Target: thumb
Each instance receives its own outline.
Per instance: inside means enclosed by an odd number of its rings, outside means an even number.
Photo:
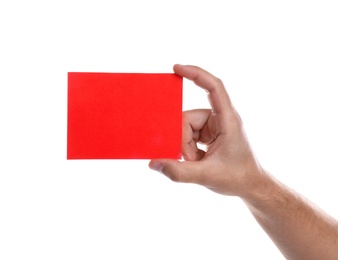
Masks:
[[[204,173],[203,167],[204,169],[202,162],[188,161],[184,161],[182,162],[174,160],[166,159],[161,159],[159,160],[151,160],[149,163],[149,168],[156,171],[161,172],[173,181],[177,182],[194,183],[200,184],[202,181],[203,171]]]

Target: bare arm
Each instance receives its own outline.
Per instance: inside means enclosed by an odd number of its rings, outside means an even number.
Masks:
[[[198,67],[175,65],[174,69],[175,73],[193,81],[207,91],[212,110],[201,109],[184,112],[183,119],[183,139],[182,148],[185,161],[181,162],[167,159],[151,160],[149,167],[162,173],[174,181],[196,183],[204,186],[215,192],[225,195],[238,196],[244,201],[258,222],[274,242],[287,259],[338,259],[338,222],[329,216],[298,194],[275,179],[261,167],[252,150],[247,139],[240,117],[234,108],[221,80]],[[197,146],[198,141],[207,145],[207,151],[200,150]]]
[[[258,222],[287,259],[338,259],[338,226],[337,221],[306,199],[296,192],[292,190],[270,176],[268,176],[260,188],[256,189],[253,193],[242,198]]]

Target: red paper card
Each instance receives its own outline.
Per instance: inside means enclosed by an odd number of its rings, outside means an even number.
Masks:
[[[68,116],[67,159],[143,159],[166,158],[181,159],[182,121],[182,77],[174,74],[111,73],[89,73],[69,72],[68,77]]]

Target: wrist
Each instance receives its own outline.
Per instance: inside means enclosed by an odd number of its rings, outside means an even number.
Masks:
[[[239,197],[247,204],[252,206],[256,208],[260,208],[268,204],[271,200],[278,192],[280,185],[279,181],[275,179],[272,175],[263,169],[259,167],[252,176],[252,177],[248,179],[245,191]]]

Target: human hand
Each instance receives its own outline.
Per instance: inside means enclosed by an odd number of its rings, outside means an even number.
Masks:
[[[167,159],[158,159],[150,161],[149,166],[152,169],[161,172],[172,180],[176,182],[196,183],[204,186],[215,192],[225,195],[231,195],[244,197],[254,189],[258,179],[265,174],[255,157],[249,144],[239,115],[233,106],[221,80],[201,68],[193,66],[174,65],[174,72],[179,75],[193,81],[194,83],[207,91],[209,99],[212,109],[200,109],[183,112],[183,127],[182,148],[184,161],[179,161]],[[201,143],[206,145],[206,151],[199,149],[196,143]]]

